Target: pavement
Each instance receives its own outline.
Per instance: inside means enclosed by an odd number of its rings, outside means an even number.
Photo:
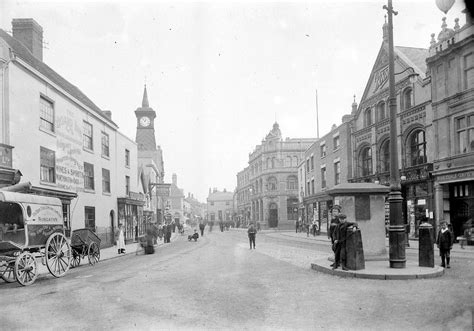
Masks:
[[[444,274],[445,268],[435,264],[439,262],[438,249],[434,248],[435,267],[420,267],[418,264],[418,251],[419,247],[417,239],[409,239],[410,246],[406,246],[406,264],[405,268],[390,268],[388,256],[385,260],[372,261],[368,260],[365,261],[365,268],[361,270],[352,270],[332,269],[331,265],[334,260],[333,258],[323,258],[315,260],[311,265],[311,269],[324,273],[337,276],[344,277],[386,280],[394,280],[417,279],[440,277]],[[330,240],[325,232],[315,236],[304,233],[297,233],[294,231],[268,230],[262,230],[263,233],[269,236],[291,237],[300,241],[310,241],[314,242],[327,243],[328,247],[331,245]],[[454,244],[451,254],[457,255],[458,254],[474,256],[474,246],[465,246],[463,250],[459,244]],[[387,252],[389,245],[388,238],[386,238],[386,242]]]

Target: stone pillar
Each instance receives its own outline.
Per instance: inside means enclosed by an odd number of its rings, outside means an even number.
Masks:
[[[427,223],[422,223],[419,228],[419,266],[424,267],[434,267],[434,239],[433,228],[431,224]]]
[[[444,219],[444,212],[443,208],[444,204],[444,198],[443,187],[440,183],[435,183],[434,186],[434,194],[435,214],[435,220],[436,228],[439,228],[439,225],[440,221]]]

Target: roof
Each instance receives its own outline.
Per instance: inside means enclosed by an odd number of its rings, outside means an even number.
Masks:
[[[429,54],[429,49],[409,47],[396,46],[395,48],[398,53],[402,53],[406,57],[404,60],[416,68],[423,76],[424,77],[427,69],[426,60]]]
[[[4,191],[0,191],[0,201],[5,202],[25,203],[28,204],[41,204],[46,205],[57,206],[61,207],[62,204],[59,198],[40,196],[39,195],[27,194],[16,192]]]
[[[103,119],[117,126],[112,120],[104,115],[101,109],[90,100],[81,90],[61,76],[51,68],[43,62],[35,57],[21,42],[11,36],[6,32],[0,28],[0,38],[4,40],[16,55],[42,74],[59,86],[72,96],[95,112]]]

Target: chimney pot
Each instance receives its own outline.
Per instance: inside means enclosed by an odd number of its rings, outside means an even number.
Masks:
[[[43,61],[43,29],[34,19],[30,18],[19,18],[12,20],[12,33],[13,37],[22,43],[38,60]]]

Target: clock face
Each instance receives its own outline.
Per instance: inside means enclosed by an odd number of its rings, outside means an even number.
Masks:
[[[149,118],[147,117],[141,117],[140,120],[140,124],[145,127],[149,126],[150,124],[151,123]]]

